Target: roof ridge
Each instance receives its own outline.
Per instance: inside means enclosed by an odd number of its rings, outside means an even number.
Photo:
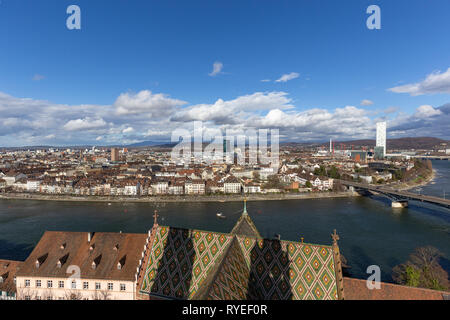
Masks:
[[[231,231],[230,234],[237,235],[245,235],[243,234],[239,234],[237,233],[239,228],[246,222],[249,226],[253,234],[257,236],[254,237],[258,238],[262,238],[258,231],[249,214],[245,212],[243,212],[243,213],[240,217]]]
[[[181,227],[175,227],[171,226],[159,225],[159,227],[164,228],[177,229],[181,230],[185,230],[193,232],[200,232],[209,233],[213,233],[217,234],[230,236],[230,233],[224,232],[214,231],[210,231],[206,230],[189,228]]]
[[[195,300],[205,300],[211,289],[211,287],[215,282],[219,274],[219,272],[224,264],[228,255],[234,244],[237,244],[239,249],[242,250],[240,246],[236,235],[233,235],[233,239],[228,246],[223,252],[221,256],[216,260],[215,265],[209,270],[209,274],[203,281],[201,289],[190,299]]]

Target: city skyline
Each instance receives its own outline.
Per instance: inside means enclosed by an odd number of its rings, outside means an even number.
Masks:
[[[103,4],[78,1],[82,17],[80,30],[68,30],[66,25],[68,1],[59,2],[3,1],[0,7],[0,35],[9,42],[8,48],[0,53],[0,125],[1,148],[41,145],[61,146],[84,145],[127,145],[144,141],[168,142],[174,130],[180,128],[192,129],[193,121],[203,121],[207,130],[280,129],[280,142],[312,142],[334,140],[374,139],[377,122],[387,121],[388,138],[430,136],[450,140],[450,62],[448,58],[449,43],[440,39],[441,30],[450,29],[445,13],[450,6],[447,2],[403,1],[390,2],[378,1],[382,19],[380,30],[369,30],[366,26],[368,1],[326,2],[326,10],[318,4],[289,2],[263,4],[230,2],[222,4],[197,1],[187,4],[147,4],[136,2]],[[421,14],[421,20],[409,18]]]

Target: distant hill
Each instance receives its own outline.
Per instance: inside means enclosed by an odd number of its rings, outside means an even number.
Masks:
[[[169,144],[170,146],[170,142],[165,142],[147,141],[141,141],[143,142],[133,143],[135,144],[126,145],[125,147],[129,148],[140,147],[156,146],[165,145]]]
[[[450,147],[450,141],[432,137],[407,137],[405,138],[387,139],[387,149],[431,149],[436,146],[445,143]],[[374,147],[376,144],[376,140],[362,139],[363,140],[341,141],[335,141],[335,148],[339,149],[340,144],[344,144],[348,147],[353,145],[355,149],[362,146]],[[322,143],[323,146],[329,147],[329,142],[325,143]]]
[[[404,138],[387,139],[387,149],[431,149],[436,146],[446,143],[448,149],[450,146],[450,141],[432,137],[408,137]],[[98,146],[100,148],[122,147],[131,148],[144,148],[148,147],[157,148],[173,148],[178,143],[150,141],[142,141],[142,142],[126,145],[120,145]],[[341,144],[348,148],[360,149],[362,146],[367,147],[374,147],[377,142],[373,139],[359,139],[361,140],[341,141],[334,141],[335,149],[340,149]],[[0,150],[30,150],[56,148],[63,149],[63,148],[78,149],[89,149],[93,147],[90,145],[66,146],[43,146],[7,147],[0,147]],[[329,147],[329,141],[325,142],[281,142],[279,146],[302,147],[315,147],[322,146],[328,149]],[[204,147],[210,143],[203,143]]]

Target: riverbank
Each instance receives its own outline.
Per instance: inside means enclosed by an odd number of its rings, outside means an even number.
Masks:
[[[0,195],[0,199],[11,200],[29,200],[52,201],[64,201],[87,202],[138,202],[142,203],[149,202],[222,202],[243,201],[243,195],[214,195],[192,196],[152,196],[135,198],[137,197],[112,197],[90,196],[47,195],[41,194],[12,193]],[[348,192],[316,192],[312,193],[300,193],[278,194],[251,194],[246,196],[248,201],[264,201],[310,199],[333,198],[340,198],[345,197],[358,196],[358,193]]]
[[[433,169],[431,174],[423,179],[423,180],[419,182],[409,181],[405,183],[402,183],[395,185],[395,189],[399,190],[400,191],[404,191],[412,189],[418,187],[424,186],[432,182],[436,177],[436,171],[437,170]]]

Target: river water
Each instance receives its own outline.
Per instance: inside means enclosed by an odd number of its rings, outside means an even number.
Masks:
[[[411,201],[408,209],[393,209],[387,199],[375,196],[328,199],[269,201],[252,201],[247,204],[248,211],[260,232],[264,237],[271,237],[275,234],[280,234],[282,239],[298,241],[303,237],[305,242],[317,244],[332,244],[330,235],[335,228],[340,236],[339,245],[342,253],[347,259],[350,266],[349,272],[352,277],[367,278],[366,270],[369,265],[380,265],[383,281],[392,281],[391,273],[394,266],[407,260],[410,253],[418,246],[431,245],[439,249],[446,256],[440,260],[445,269],[450,273],[450,209]],[[146,233],[153,224],[153,210],[158,209],[160,216],[160,224],[181,227],[222,232],[230,232],[242,210],[243,204],[239,202],[148,203],[94,203],[24,200],[0,200],[0,259],[24,260],[39,240],[45,230],[116,232]],[[444,191],[450,184],[450,161],[433,161],[433,168],[438,171],[434,183],[412,191],[443,197]],[[216,216],[216,212],[221,212],[228,218],[219,220]]]

